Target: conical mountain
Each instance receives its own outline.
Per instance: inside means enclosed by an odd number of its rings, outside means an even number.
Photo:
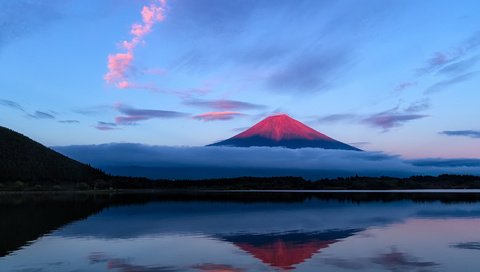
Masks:
[[[268,117],[253,126],[245,131],[230,138],[210,145],[211,146],[228,146],[241,147],[264,146],[268,146],[272,147],[276,146],[290,148],[300,148],[309,147],[329,149],[355,150],[360,151],[359,149],[331,138],[326,135],[319,132],[296,120],[285,114]]]

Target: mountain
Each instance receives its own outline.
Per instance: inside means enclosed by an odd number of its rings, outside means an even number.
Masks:
[[[71,159],[54,151],[27,137],[12,130],[0,126],[0,182],[20,182],[48,184],[52,184],[68,182],[86,182],[104,178],[105,174],[99,170]]]
[[[250,234],[246,233],[222,237],[222,240],[232,243],[242,250],[250,254],[262,262],[269,265],[276,270],[286,271],[294,269],[298,265],[310,259],[317,253],[335,243],[341,240],[351,236],[361,230],[359,229],[348,229],[346,230],[335,230],[323,232],[293,232],[262,234]]]
[[[329,149],[337,149],[361,151],[360,149],[354,147],[331,138],[284,114],[268,117],[253,126],[245,131],[226,140],[209,145],[210,146],[231,146],[240,147],[263,146],[279,146],[289,148],[298,148],[309,147]]]

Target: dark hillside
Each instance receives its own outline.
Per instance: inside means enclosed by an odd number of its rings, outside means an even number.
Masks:
[[[38,143],[23,135],[9,129],[0,126],[0,182],[24,182],[47,183],[72,182],[83,182],[104,178],[105,174],[99,170],[93,168],[64,156]]]

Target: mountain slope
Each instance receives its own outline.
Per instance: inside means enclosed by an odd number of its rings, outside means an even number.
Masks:
[[[97,179],[104,178],[105,174],[99,170],[93,168],[64,156],[12,130],[0,126],[0,182],[13,182],[17,181],[28,182],[57,183],[55,182],[75,182],[90,181]]]
[[[283,114],[268,117],[245,131],[226,140],[209,145],[210,146],[233,146],[240,147],[263,146],[280,146],[290,148],[315,147],[316,148],[333,149],[354,150],[359,151],[361,150],[331,138],[315,130],[292,118],[287,115]]]

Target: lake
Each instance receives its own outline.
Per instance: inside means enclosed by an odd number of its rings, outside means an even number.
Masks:
[[[124,272],[187,271],[234,272],[247,271],[477,271],[480,266],[480,193],[438,193],[434,192],[382,193],[233,192],[225,193],[203,193],[111,194],[0,194],[0,271],[36,272],[49,271],[101,271]]]

